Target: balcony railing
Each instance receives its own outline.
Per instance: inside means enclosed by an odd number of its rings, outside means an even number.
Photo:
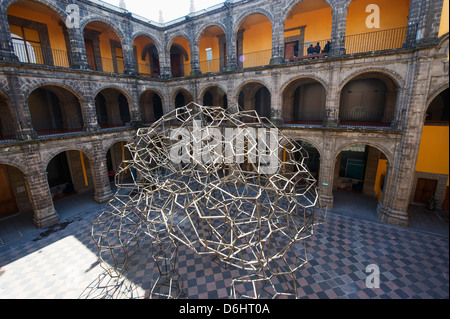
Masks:
[[[96,56],[90,55],[88,53],[87,57],[88,63],[90,67],[91,70],[95,71],[99,71],[111,73],[118,73],[123,74],[124,72],[124,63],[122,59],[114,59]]]
[[[376,112],[372,112],[364,110],[357,109],[352,111],[340,112],[340,126],[365,126],[386,127],[390,127],[391,123],[394,118],[394,112],[382,112],[384,111]]]
[[[327,43],[329,40],[331,43],[331,39],[327,39],[323,40],[307,41],[306,41],[301,49],[300,47],[299,49],[298,56],[307,56],[308,54],[308,49],[310,46],[311,44],[314,48],[319,42],[320,50],[319,54],[320,53],[324,50]]]
[[[407,27],[406,27],[377,31],[366,33],[345,36],[345,44],[346,54],[362,53],[367,52],[396,49],[401,48],[406,38]]]
[[[300,112],[297,114],[295,114],[293,119],[289,121],[285,121],[286,124],[310,125],[320,125],[322,124],[325,117],[325,112],[321,111],[312,111],[308,112]]]
[[[67,51],[54,49],[48,47],[44,47],[40,45],[33,44],[27,43],[28,44],[23,43],[13,42],[13,48],[16,55],[20,62],[35,64],[55,66],[62,67],[71,67],[72,63],[71,56]]]
[[[33,126],[38,136],[50,135],[63,134],[83,131],[83,122],[82,118],[70,118],[72,119],[60,120],[48,120],[32,121]]]
[[[270,49],[271,50],[266,50],[246,53],[239,56],[237,61],[238,67],[243,68],[247,68],[261,66],[269,65],[272,55],[272,50]]]
[[[0,121],[0,140],[7,140],[14,139],[15,137],[15,129],[16,129],[13,123],[11,122],[1,121],[1,118]]]
[[[137,70],[136,70],[139,75],[149,77],[159,77],[160,75],[158,73],[152,72],[150,65],[151,64],[145,63],[136,63]]]
[[[202,73],[210,73],[220,72],[221,70],[221,61],[223,61],[223,59],[211,59],[213,60],[205,61],[200,61],[200,69]]]

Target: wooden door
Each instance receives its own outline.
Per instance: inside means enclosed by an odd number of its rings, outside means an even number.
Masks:
[[[291,42],[285,43],[285,59],[289,59],[295,56],[295,52],[294,49],[297,42],[295,41],[293,42]]]
[[[414,202],[421,203],[427,203],[429,199],[435,195],[436,188],[437,184],[437,180],[426,179],[422,178],[418,178],[417,183],[414,199]]]
[[[182,71],[182,58],[181,54],[171,54],[171,62],[172,76],[175,77],[179,77],[183,76]]]
[[[85,40],[85,45],[88,63],[91,70],[97,70],[95,61],[94,46],[92,40],[86,39]]]
[[[0,165],[0,218],[1,218],[17,213],[18,211],[16,200],[10,183],[9,178],[6,167],[4,165]]]

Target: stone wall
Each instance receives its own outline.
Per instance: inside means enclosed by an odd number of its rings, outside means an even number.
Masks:
[[[194,14],[172,24],[164,26],[141,21],[123,10],[105,7],[83,0],[77,2],[80,8],[80,28],[69,29],[70,43],[74,59],[73,68],[66,68],[18,63],[11,49],[11,41],[7,31],[6,9],[15,0],[7,0],[0,3],[0,94],[5,98],[14,121],[16,134],[14,139],[0,142],[0,164],[12,165],[21,172],[27,184],[30,201],[34,211],[34,222],[39,227],[45,227],[58,221],[46,175],[46,166],[57,153],[70,150],[81,151],[87,159],[90,178],[97,202],[105,202],[112,196],[106,164],[106,153],[115,143],[128,140],[142,124],[141,95],[150,90],[161,95],[164,113],[174,109],[176,93],[183,89],[192,96],[193,101],[201,103],[205,91],[211,87],[219,87],[226,93],[230,110],[237,109],[239,92],[249,83],[264,85],[270,93],[271,118],[289,138],[306,141],[315,146],[320,154],[320,190],[324,201],[331,208],[333,204],[333,188],[336,159],[341,150],[353,144],[367,144],[381,152],[388,158],[388,168],[382,200],[378,208],[380,218],[392,224],[408,225],[407,209],[416,178],[414,175],[425,111],[431,99],[448,86],[448,35],[438,40],[437,35],[442,1],[432,0],[425,1],[411,0],[407,39],[403,48],[390,51],[345,55],[344,44],[345,26],[349,0],[326,1],[333,10],[332,38],[335,45],[329,58],[291,63],[283,63],[284,49],[283,34],[284,20],[289,12],[300,0],[281,0],[276,6],[273,1],[227,1],[224,6],[204,14]],[[272,21],[272,57],[270,65],[248,69],[239,69],[231,62],[226,71],[212,74],[200,74],[198,52],[199,40],[206,27],[217,24],[225,31],[228,61],[234,61],[237,27],[250,13],[264,13]],[[390,79],[395,85],[396,98],[394,119],[389,128],[345,127],[339,125],[340,94],[345,85],[354,78],[368,73],[381,75]],[[34,90],[44,86],[55,86],[68,91],[79,100],[84,124],[83,132],[58,136],[38,137],[33,127],[28,105],[28,97]],[[289,85],[300,78],[316,81],[324,87],[326,97],[324,118],[322,126],[283,125],[283,94]],[[125,75],[90,71],[87,62],[82,30],[84,26],[95,19],[111,26],[120,38],[124,52]],[[129,106],[131,126],[105,130],[99,127],[94,97],[107,87],[125,95]],[[155,43],[158,49],[161,67],[161,79],[138,76],[134,70],[132,42],[135,37],[142,34],[148,35]],[[191,43],[192,65],[191,77],[170,78],[170,42],[181,33]],[[65,9],[72,1],[53,1],[35,0],[53,9],[63,20],[66,16]]]

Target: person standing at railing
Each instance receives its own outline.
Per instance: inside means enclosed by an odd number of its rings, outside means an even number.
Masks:
[[[307,54],[310,55],[310,54],[314,54],[314,48],[312,44],[311,43],[307,50]]]
[[[314,54],[317,54],[321,52],[321,48],[319,42],[317,42],[316,46],[314,48]]]
[[[327,41],[327,42],[324,47],[324,50],[322,50],[322,53],[329,53],[331,45],[330,41]]]

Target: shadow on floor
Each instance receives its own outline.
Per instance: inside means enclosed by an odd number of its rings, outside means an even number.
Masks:
[[[376,222],[383,223],[378,219],[376,210],[377,204],[376,198],[371,197],[357,193],[337,190],[334,193],[334,208],[330,212],[350,217]],[[417,230],[449,237],[449,213],[441,210],[431,211],[424,206],[410,205],[408,212],[409,216],[409,224],[408,228],[412,230]],[[25,212],[0,221],[0,247],[10,244],[19,240],[33,239],[47,230],[43,229],[37,229],[33,223],[33,212]],[[63,224],[79,215],[82,216],[83,212],[87,212],[95,210],[101,211],[105,205],[95,202],[93,192],[85,192],[87,193],[78,194],[55,201],[54,205],[57,212],[60,217],[60,224]]]
[[[369,196],[358,193],[339,190],[333,192],[334,198],[334,207],[332,211],[334,213],[347,216],[381,223],[377,216],[377,199]],[[411,204],[408,209],[409,224],[407,229],[422,231],[441,235],[449,237],[449,212],[440,210],[432,211],[428,210],[424,205],[415,205]]]

